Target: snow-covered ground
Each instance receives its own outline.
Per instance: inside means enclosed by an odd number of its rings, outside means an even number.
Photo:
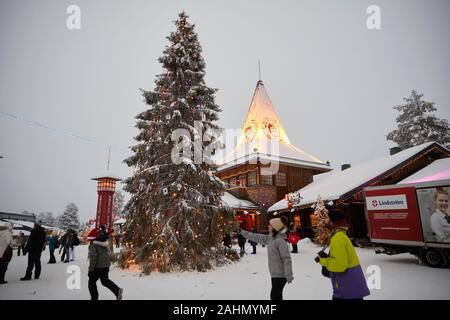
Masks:
[[[123,270],[115,266],[111,268],[110,278],[124,289],[124,299],[194,299],[241,300],[256,299],[269,299],[270,281],[267,264],[266,249],[258,246],[256,255],[248,254],[240,261],[205,273],[194,272],[153,273],[148,276],[140,276],[138,271]],[[381,289],[371,289],[371,295],[366,299],[450,299],[450,269],[433,269],[419,263],[413,255],[405,254],[395,256],[375,255],[374,250],[356,248],[364,271],[373,264],[379,266],[381,277]],[[0,299],[90,299],[87,284],[87,272],[88,268],[87,253],[87,246],[78,246],[76,250],[76,261],[68,263],[47,264],[49,254],[47,250],[42,257],[42,272],[40,280],[22,281],[18,280],[25,274],[27,257],[17,257],[15,252],[6,274],[7,284],[0,285]],[[294,282],[285,286],[284,299],[331,299],[331,285],[329,280],[321,275],[319,265],[312,260],[320,248],[306,240],[299,244],[299,254],[292,254],[293,262]],[[71,274],[67,273],[67,268],[74,265],[79,266],[81,271],[81,289],[68,289],[66,283]],[[114,299],[113,294],[101,285],[99,280],[98,284],[100,299]],[[247,252],[251,253],[251,247],[247,244]],[[372,273],[366,273],[368,280]]]

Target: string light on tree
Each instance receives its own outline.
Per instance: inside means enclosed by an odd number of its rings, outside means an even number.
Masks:
[[[125,181],[126,185],[125,190],[132,195],[126,207],[130,214],[130,222],[126,227],[126,243],[134,244],[134,248],[122,251],[122,257],[128,261],[130,256],[143,267],[144,272],[155,270],[165,272],[178,268],[182,270],[208,270],[214,265],[213,261],[221,263],[225,257],[235,257],[232,251],[225,251],[221,243],[223,236],[219,221],[232,219],[232,211],[220,204],[220,196],[224,191],[224,184],[212,173],[217,169],[206,155],[203,163],[199,164],[187,159],[178,164],[173,162],[171,155],[176,142],[170,138],[175,129],[182,128],[189,131],[191,146],[198,142],[198,137],[204,134],[205,128],[217,127],[218,114],[221,110],[215,103],[215,89],[205,86],[205,63],[201,55],[202,50],[193,26],[187,20],[187,15],[182,11],[175,24],[178,28],[168,36],[170,43],[165,49],[162,56],[158,59],[164,70],[157,78],[154,91],[142,91],[145,101],[150,107],[137,116],[137,127],[140,131],[136,137],[137,145],[131,148],[135,154],[124,161],[134,169],[134,174]],[[208,141],[200,141],[202,150],[206,150],[210,143],[217,143],[212,136]],[[202,132],[197,132],[193,121],[203,122]],[[146,188],[140,188],[140,180],[145,180],[142,184]]]

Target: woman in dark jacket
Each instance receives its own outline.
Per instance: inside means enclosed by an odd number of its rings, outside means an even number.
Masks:
[[[96,283],[100,278],[101,284],[112,291],[116,297],[117,300],[122,300],[123,289],[118,287],[114,282],[109,279],[109,271],[110,261],[108,247],[108,235],[104,226],[102,225],[99,230],[95,229],[91,230],[87,238],[91,242],[89,246],[89,271],[88,275],[89,279],[88,286],[91,297],[91,300],[98,300],[98,292]]]

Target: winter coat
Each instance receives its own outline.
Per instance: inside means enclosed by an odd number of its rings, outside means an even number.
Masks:
[[[223,240],[224,247],[225,246],[231,248],[232,244],[231,240],[231,236],[229,234],[225,234]]]
[[[255,246],[257,245],[257,242],[249,240],[250,245]],[[256,229],[254,227],[251,231],[252,233],[256,233]]]
[[[17,237],[16,242],[18,246],[25,246],[26,242],[26,238],[24,234],[22,233]]]
[[[330,273],[330,277],[333,289],[333,298],[344,299],[359,299],[369,295],[370,293],[356,252],[347,234],[348,227],[338,227],[333,230],[330,236],[330,246],[329,257],[321,258],[319,262],[323,266],[327,268]]]
[[[248,239],[267,246],[268,260],[269,271],[272,278],[285,278],[289,282],[293,280],[292,263],[291,257],[288,245],[286,241],[286,236],[285,232],[280,232],[275,236],[252,233],[244,230],[240,230],[241,234]]]
[[[241,235],[243,234],[239,234],[237,235],[238,243],[238,244],[240,247],[245,245],[246,241],[245,237],[243,236]]]
[[[51,250],[55,250],[56,248],[56,242],[58,241],[58,237],[55,235],[54,235],[50,237],[47,237],[47,242],[49,246],[50,251]]]
[[[71,232],[66,232],[61,239],[61,245],[64,247],[73,247],[73,233]]]
[[[1,230],[0,231],[0,258],[2,257],[5,251],[12,243],[12,228],[13,228],[12,224],[9,224]]]
[[[93,241],[89,246],[88,252],[88,256],[90,261],[89,266],[89,272],[93,272],[95,268],[106,268],[110,266],[110,261],[108,247],[108,241],[101,242],[103,241]]]
[[[36,227],[32,229],[25,248],[27,252],[33,252],[33,253],[42,251],[46,242],[46,235],[44,229],[40,226],[36,226]]]

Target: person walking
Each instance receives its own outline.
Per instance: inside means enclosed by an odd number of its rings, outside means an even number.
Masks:
[[[4,284],[8,282],[5,279],[5,274],[7,270],[8,266],[13,254],[12,246],[12,242],[13,236],[12,238],[13,223],[8,223],[4,226],[0,226],[0,284]]]
[[[17,255],[20,256],[22,250],[22,254],[25,255],[24,249],[26,242],[26,238],[23,232],[21,231],[20,231],[18,236],[16,240],[16,241],[18,248]]]
[[[46,237],[45,230],[41,226],[41,222],[39,221],[34,224],[33,228],[30,233],[30,235],[25,248],[28,254],[28,264],[25,276],[19,279],[22,281],[31,280],[32,272],[34,267],[34,275],[35,279],[39,279],[41,272],[41,255],[46,242]]]
[[[47,237],[47,242],[49,247],[50,257],[48,264],[52,264],[56,263],[56,259],[54,255],[54,252],[57,247],[58,243],[59,243],[57,235],[52,232],[50,232],[50,233]]]
[[[269,221],[268,230],[269,228],[269,235],[258,234],[239,229],[238,228],[238,233],[242,234],[247,239],[267,246],[268,263],[272,286],[270,296],[271,300],[283,300],[282,295],[285,284],[293,282],[292,262],[286,237],[288,219],[284,216],[280,218],[274,218]]]
[[[72,236],[72,244],[69,249],[69,260],[71,261],[75,261],[75,247],[79,245],[80,245],[80,241],[78,237],[78,233],[74,230],[73,229],[71,230]]]
[[[64,263],[69,263],[70,259],[70,250],[73,246],[73,234],[71,229],[69,227],[61,240],[61,244],[63,247],[63,255],[62,253],[61,261],[64,261]]]
[[[245,250],[245,246],[246,240],[244,236],[240,233],[237,234],[238,244],[240,248],[240,255],[242,258],[244,254],[246,254]]]
[[[102,285],[106,287],[112,291],[116,297],[117,300],[122,300],[123,294],[123,289],[118,287],[114,282],[109,279],[109,271],[110,261],[108,247],[108,235],[104,226],[100,226],[100,230],[94,229],[90,231],[87,238],[90,242],[88,251],[89,261],[89,269],[88,278],[89,276],[88,286],[91,297],[91,300],[98,300],[98,292],[96,282],[100,279]]]
[[[297,228],[295,225],[296,224],[291,224],[291,229],[288,236],[288,242],[291,243],[292,247],[292,249],[291,253],[298,253],[298,246],[297,244],[300,239],[300,236],[298,235]]]
[[[315,261],[325,267],[331,280],[333,291],[332,300],[361,300],[370,294],[357,254],[348,236],[348,226],[345,217],[342,213],[335,211],[330,211],[328,214],[332,225],[332,229],[329,240],[330,249],[328,255],[324,250],[320,251],[315,259]]]

